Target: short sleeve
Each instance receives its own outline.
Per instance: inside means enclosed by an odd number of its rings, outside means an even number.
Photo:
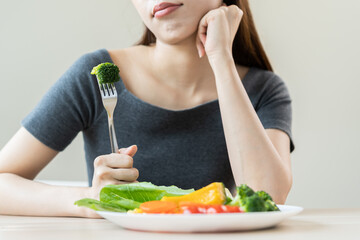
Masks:
[[[31,113],[22,120],[21,124],[26,129],[35,137],[40,141],[49,147],[57,151],[62,151],[69,145],[79,132],[89,127],[96,118],[96,106],[98,103],[98,93],[96,83],[93,76],[90,74],[92,67],[101,62],[96,53],[96,52],[85,54],[78,59],[58,80],[48,91]]]
[[[291,133],[292,125],[292,111],[291,100],[289,92],[287,87],[282,79],[278,75],[273,74],[271,78],[267,79],[263,87],[263,93],[257,105],[256,112],[265,129],[278,129],[283,131],[289,136],[290,140],[290,153],[295,149],[294,144],[292,138],[292,131]]]

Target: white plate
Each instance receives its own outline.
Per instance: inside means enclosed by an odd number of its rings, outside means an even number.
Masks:
[[[301,212],[303,208],[295,206],[281,205],[277,205],[281,211],[273,212],[234,213],[220,214],[132,214],[111,212],[97,211],[98,214],[112,222],[126,229],[146,231],[167,232],[206,232],[237,231],[261,229],[275,226],[287,218],[295,215]]]

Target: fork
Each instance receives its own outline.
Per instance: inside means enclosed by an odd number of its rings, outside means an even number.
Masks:
[[[103,104],[106,110],[108,117],[109,134],[112,153],[118,153],[118,145],[114,127],[113,115],[117,102],[117,92],[114,84],[113,83],[109,84],[100,84],[98,80],[98,84]]]

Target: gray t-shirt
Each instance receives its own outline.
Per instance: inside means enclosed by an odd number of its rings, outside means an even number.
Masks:
[[[115,83],[118,94],[118,100],[114,115],[115,127],[119,147],[127,147],[134,144],[138,145],[138,151],[134,158],[134,167],[138,169],[140,174],[137,181],[148,181],[158,185],[174,185],[184,188],[200,188],[212,182],[217,181],[223,182],[228,188],[234,187],[234,181],[228,157],[218,101],[212,101],[190,109],[177,111],[167,110],[150,104],[139,99],[126,89],[122,81]],[[69,145],[79,132],[83,133],[89,185],[91,185],[94,170],[93,161],[97,156],[111,153],[109,140],[107,116],[101,100],[95,76],[90,74],[93,67],[104,62],[113,62],[106,48],[82,55],[51,88],[32,112],[22,121],[22,125],[34,136],[44,144],[57,151],[62,151]],[[291,100],[287,89],[283,81],[274,73],[255,68],[251,68],[242,81],[253,105],[264,127],[279,129],[291,136]],[[291,140],[290,150],[293,151],[294,146]]]

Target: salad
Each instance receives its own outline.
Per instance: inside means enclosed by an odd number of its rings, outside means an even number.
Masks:
[[[135,183],[120,185],[108,185],[103,188],[100,193],[100,200],[91,199],[87,198],[76,201],[74,204],[80,207],[87,207],[94,210],[99,211],[124,212],[136,214],[203,214],[226,213],[256,212],[273,211],[279,211],[279,209],[273,201],[270,195],[263,191],[255,191],[245,184],[240,185],[236,188],[237,192],[234,198],[221,182],[215,182],[198,190],[190,189],[186,190],[173,186],[157,186],[148,182]]]

